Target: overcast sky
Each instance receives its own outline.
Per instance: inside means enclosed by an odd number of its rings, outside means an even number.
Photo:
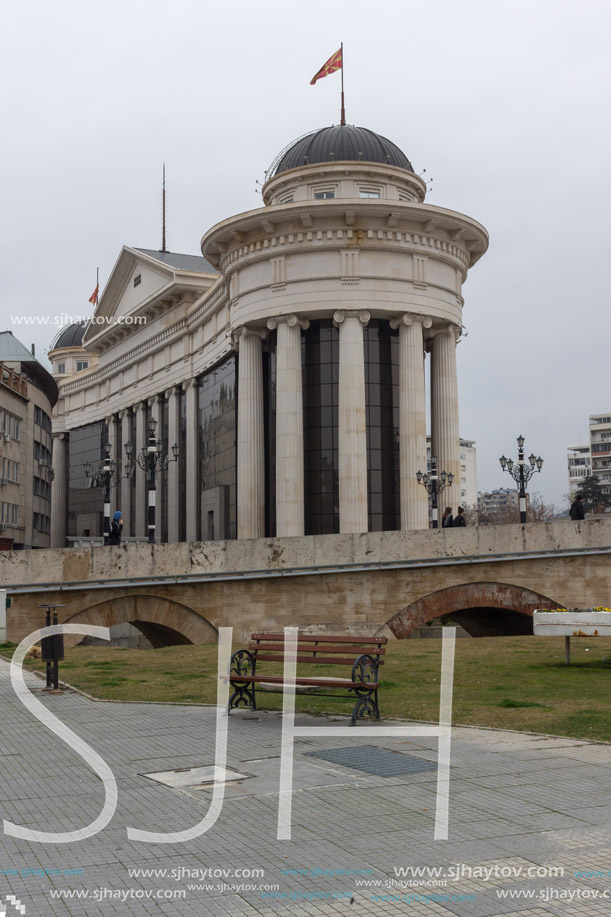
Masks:
[[[310,86],[310,78],[344,41],[347,121],[385,134],[405,152],[416,170],[434,178],[429,202],[460,211],[482,222],[490,234],[490,250],[472,270],[466,285],[463,320],[469,335],[458,347],[461,435],[477,441],[479,489],[511,485],[497,463],[501,453],[515,458],[517,434],[546,462],[530,487],[560,506],[567,491],[566,446],[587,438],[588,414],[611,410],[610,334],[608,281],[610,256],[604,221],[610,205],[610,64],[611,4],[605,0],[515,0],[510,5],[493,0],[432,0],[428,2],[341,0],[295,4],[265,0],[221,4],[189,1],[35,2],[5,6],[0,41],[3,194],[0,287],[3,329],[11,330],[42,359],[57,328],[15,326],[11,315],[88,316],[98,266],[103,287],[123,244],[161,248],[161,162],[167,161],[168,249],[197,255],[202,234],[217,221],[262,204],[255,187],[278,152],[300,134],[339,121],[339,73]]]

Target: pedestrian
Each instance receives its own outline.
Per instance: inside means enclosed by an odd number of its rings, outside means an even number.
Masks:
[[[454,522],[454,518],[452,514],[452,507],[446,507],[442,517],[442,528],[452,527]]]
[[[465,512],[463,507],[459,506],[457,510],[457,514],[453,522],[453,527],[465,527],[466,525]]]
[[[581,495],[577,495],[570,508],[570,518],[574,521],[585,520],[585,507],[583,502],[583,498]]]
[[[114,514],[110,529],[110,534],[108,540],[108,545],[120,545],[121,541],[123,522],[122,512],[117,510]]]

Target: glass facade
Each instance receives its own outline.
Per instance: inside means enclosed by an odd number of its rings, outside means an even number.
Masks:
[[[161,514],[160,525],[160,536],[162,542],[168,542],[168,468],[159,474],[157,486],[160,491],[159,498],[159,510]],[[172,459],[173,455],[169,441],[169,403],[168,399],[162,396],[160,407],[160,413],[161,429],[158,438],[160,438],[163,444],[163,454],[167,455],[168,459]]]
[[[368,488],[368,531],[384,531],[400,529],[399,421],[399,341],[398,332],[392,331],[388,321],[372,319],[364,329]]]
[[[199,490],[203,498],[205,516],[201,521],[201,537],[205,540],[215,540],[219,538],[233,539],[237,538],[237,367],[235,353],[198,379],[198,414]],[[219,512],[223,518],[217,518]]]
[[[135,511],[136,507],[136,480],[137,466],[132,471],[129,481],[129,518],[130,530],[128,534],[133,537],[136,533],[136,515]],[[136,413],[132,411],[130,417],[130,441],[132,445],[132,463],[135,464],[136,446]]]
[[[311,321],[310,327],[302,334],[303,397],[304,411],[304,479],[305,501],[305,535],[339,532],[338,420],[339,338],[338,328],[334,327],[331,320]]]
[[[104,445],[109,437],[106,423],[98,422],[71,431],[69,441],[69,462],[68,479],[69,483],[68,502],[68,536],[100,536],[103,532],[103,489],[91,485],[91,480],[84,475],[84,464],[89,461],[96,470],[104,455]]]

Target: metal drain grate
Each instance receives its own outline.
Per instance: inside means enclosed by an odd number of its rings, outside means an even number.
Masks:
[[[375,746],[366,745],[331,749],[325,751],[307,752],[306,755],[318,758],[375,776],[392,777],[437,770],[437,764],[429,761],[400,752],[396,752]]]

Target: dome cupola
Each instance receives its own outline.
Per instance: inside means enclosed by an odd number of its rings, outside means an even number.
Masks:
[[[295,140],[279,153],[266,173],[266,180],[263,190],[263,198],[266,205],[286,204],[308,200],[378,198],[416,203],[424,201],[426,185],[422,178],[414,173],[411,162],[398,146],[388,139],[367,128],[351,125],[322,127]]]

